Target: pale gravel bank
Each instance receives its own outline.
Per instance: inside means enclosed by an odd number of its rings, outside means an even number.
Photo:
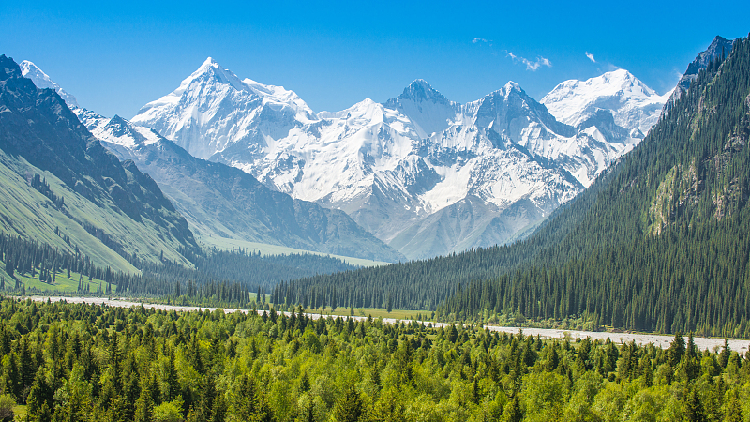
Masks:
[[[521,330],[524,335],[530,335],[553,339],[568,337],[572,340],[588,338],[602,340],[608,339],[617,343],[634,341],[639,344],[644,345],[651,343],[658,347],[667,348],[674,336],[647,334],[641,334],[550,329],[522,327],[513,327],[486,325],[485,327],[492,331],[503,332],[515,334]],[[27,296],[35,301],[48,301],[57,302],[62,300],[70,303],[103,304],[113,307],[140,307],[163,310],[187,311],[208,310],[212,311],[218,308],[182,306],[135,302],[126,298],[112,299],[97,297],[32,296]],[[712,351],[716,348],[721,348],[724,344],[724,338],[708,338],[696,337],[694,340],[697,347],[701,350],[707,349]],[[736,351],[742,354],[747,352],[750,340],[742,339],[728,339],[730,350]],[[249,309],[222,309],[226,314],[238,311],[249,313]],[[383,322],[393,324],[401,321],[408,322],[410,321],[384,318]],[[320,318],[321,314],[306,314],[311,318],[316,319]],[[367,317],[353,316],[357,320],[363,320]],[[435,326],[443,326],[446,324],[436,323],[431,323]]]

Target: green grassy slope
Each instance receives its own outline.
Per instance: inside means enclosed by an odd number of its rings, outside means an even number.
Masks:
[[[29,80],[22,77],[19,67],[3,54],[0,58],[0,181],[0,231],[12,234],[70,251],[78,247],[98,266],[129,272],[138,271],[127,261],[134,262],[133,255],[139,260],[157,262],[163,252],[163,258],[188,263],[177,251],[180,247],[197,247],[186,221],[174,208],[150,177],[140,172],[132,162],[121,163],[92,136],[55,92],[48,89],[40,90]],[[42,183],[32,181],[37,174]]]
[[[275,245],[245,241],[245,240],[211,236],[205,236],[197,235],[198,242],[209,248],[215,247],[222,250],[231,250],[240,248],[252,251],[258,251],[264,255],[278,255],[301,254],[308,253],[323,256],[330,256],[339,259],[348,264],[365,267],[388,265],[384,262],[368,260],[360,258],[331,254],[315,251],[302,249],[298,249]]]
[[[115,219],[128,219],[120,215],[103,215],[107,212],[88,201],[69,189],[51,173],[41,171],[20,157],[13,158],[0,149],[0,196],[5,199],[0,202],[0,230],[7,233],[16,234],[72,252],[76,246],[99,266],[110,266],[114,269],[127,272],[134,272],[138,270],[116,252],[102,244],[100,240],[86,231],[78,221],[85,221],[98,227],[102,227],[104,222],[108,223]],[[57,209],[49,199],[30,186],[26,179],[26,174],[41,174],[46,180],[55,194],[65,198],[65,209],[69,216]],[[132,226],[125,221],[121,221],[117,224],[107,225],[111,228]],[[64,234],[70,238],[70,245],[63,239]],[[56,227],[60,234],[55,234]],[[128,229],[135,230],[134,226]]]

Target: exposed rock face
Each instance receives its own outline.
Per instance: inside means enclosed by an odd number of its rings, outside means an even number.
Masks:
[[[700,53],[693,62],[689,64],[686,70],[673,91],[672,94],[664,106],[664,110],[669,110],[676,101],[688,90],[691,83],[697,79],[699,71],[706,68],[715,59],[725,57],[730,53],[735,40],[731,40],[716,36],[706,51]]]

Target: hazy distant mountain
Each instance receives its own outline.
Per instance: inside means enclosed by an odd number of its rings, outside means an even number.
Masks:
[[[344,111],[315,113],[292,91],[239,78],[209,58],[172,93],[148,104],[132,119],[133,124],[152,128],[196,156],[232,165],[256,176],[263,184],[302,200],[317,202],[329,208],[343,210],[363,227],[410,258],[422,258],[468,248],[508,242],[522,229],[531,227],[587,186],[610,162],[631,149],[640,139],[614,123],[607,125],[608,116],[596,113],[587,120],[596,122],[576,128],[556,120],[546,107],[528,96],[517,84],[511,83],[483,98],[463,105],[450,101],[421,79],[408,86],[401,95],[382,104],[367,99]],[[623,100],[611,111],[623,116],[639,130],[646,130],[653,116],[647,113],[626,113],[637,99]],[[654,93],[634,78],[630,79],[650,95]],[[568,92],[566,99],[577,97],[579,92]]]
[[[165,259],[186,262],[176,249],[197,247],[187,223],[148,175],[141,173],[131,161],[122,163],[105,149],[70,110],[64,100],[52,89],[40,89],[29,79],[23,77],[21,68],[11,59],[2,54],[0,58],[0,169],[1,184],[0,230],[51,245],[72,252],[77,248],[90,257],[96,265],[130,271],[136,270],[125,260],[135,256],[140,260],[157,262],[162,252]],[[42,72],[34,74],[46,77]]]
[[[110,119],[88,111],[79,110],[79,118],[108,148],[123,160],[133,160],[140,170],[152,176],[198,234],[230,238],[387,262],[405,260],[403,256],[360,227],[343,211],[326,209],[317,204],[293,199],[287,194],[271,190],[257,181],[253,176],[233,167],[193,157],[180,147],[150,129],[134,126],[117,115]]]

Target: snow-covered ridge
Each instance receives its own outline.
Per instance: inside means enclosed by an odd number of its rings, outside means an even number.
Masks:
[[[22,75],[26,78],[31,79],[38,88],[50,88],[56,91],[61,98],[66,102],[71,109],[80,108],[75,97],[68,93],[56,83],[44,72],[32,62],[27,60],[21,62],[20,67],[22,71]]]
[[[317,119],[304,101],[293,92],[278,86],[260,84],[249,79],[241,80],[232,72],[220,66],[209,56],[200,67],[181,83],[179,87],[169,94],[145,105],[131,121],[135,125],[153,128],[168,139],[172,140],[198,158],[209,158],[216,153],[240,141],[244,141],[258,151],[267,145],[269,140],[278,138],[283,134],[287,134],[291,127],[312,122]],[[270,119],[274,124],[259,127],[253,123]]]
[[[160,135],[152,129],[133,126],[126,120],[117,115],[110,118],[105,117],[94,112],[79,108],[73,110],[80,120],[94,136],[103,141],[121,147],[132,149],[137,148],[140,146],[158,143],[162,139]]]

